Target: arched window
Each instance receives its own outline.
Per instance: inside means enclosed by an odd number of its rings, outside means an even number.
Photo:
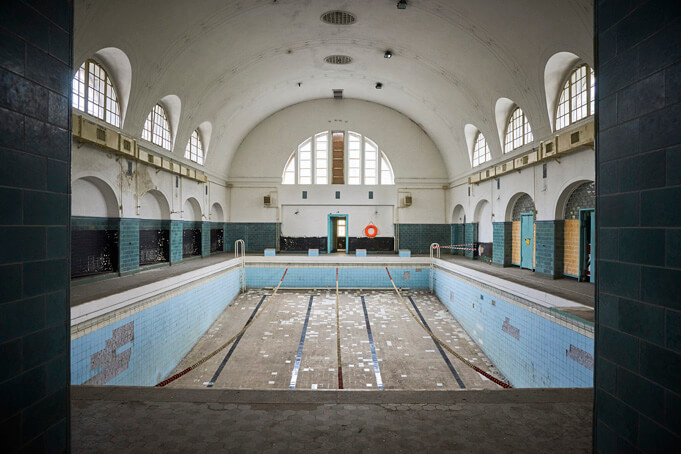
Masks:
[[[158,145],[167,150],[171,150],[171,132],[165,109],[160,104],[156,104],[149,114],[145,122],[142,135],[143,139]]]
[[[197,128],[190,137],[185,153],[185,157],[203,166],[204,160],[204,156],[203,145],[200,134]]]
[[[480,132],[478,132],[473,148],[473,167],[480,165],[487,161],[491,160],[491,153],[489,147],[486,142],[484,135]]]
[[[303,141],[289,159],[284,169],[282,177],[282,184],[330,184],[330,161],[329,152],[332,141],[337,145],[340,141],[346,151],[344,165],[347,184],[360,185],[394,184],[394,174],[388,159],[375,142],[359,133],[339,131],[323,131]]]
[[[522,110],[517,106],[510,116],[507,124],[505,136],[505,152],[507,153],[533,141],[534,140],[531,128],[526,116]]]
[[[595,76],[593,70],[586,65],[582,65],[573,71],[566,81],[561,93],[556,113],[556,130],[559,130],[575,122],[595,113]]]
[[[74,109],[78,109],[104,121],[116,127],[120,127],[120,108],[114,86],[104,69],[98,64],[92,60],[88,60],[81,65],[73,79],[72,84],[72,105]]]

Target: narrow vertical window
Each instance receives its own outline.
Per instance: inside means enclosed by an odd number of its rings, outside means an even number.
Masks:
[[[361,184],[361,135],[349,131],[348,138],[348,184],[352,184],[354,185]]]
[[[364,184],[369,185],[374,185],[378,183],[378,148],[376,144],[365,137],[364,144],[365,151],[364,154]]]
[[[185,153],[185,157],[203,166],[204,161],[204,157],[203,146],[201,138],[198,129],[193,132],[187,145]]]
[[[299,184],[312,184],[312,140],[308,139],[299,147],[298,154],[299,167],[298,171],[299,179]]]
[[[315,184],[328,184],[328,149],[329,135],[326,131],[315,136]]]
[[[478,132],[474,145],[473,152],[473,167],[483,164],[491,159],[491,155],[489,147],[486,142],[484,135],[480,132]]]

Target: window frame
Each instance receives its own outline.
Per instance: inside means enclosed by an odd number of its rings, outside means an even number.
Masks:
[[[189,138],[185,152],[185,158],[195,163],[200,165],[204,165],[205,161],[205,155],[206,155],[203,143],[201,131],[197,127],[192,133]],[[196,154],[197,158],[196,160],[192,158],[192,151],[191,149],[192,143],[195,133],[197,138],[197,152]]]
[[[360,133],[348,130],[344,130],[345,137],[344,148],[345,184],[355,186],[366,186],[395,185],[395,178],[393,168],[387,156],[376,142]],[[332,136],[334,132],[342,132],[334,130],[327,130],[314,134],[301,142],[290,156],[285,165],[282,174],[281,184],[288,185],[331,185],[331,179],[332,160],[330,156],[332,149]],[[349,147],[351,136],[356,136],[359,140],[359,174],[357,183],[349,183],[350,162]],[[311,155],[310,160],[311,183],[301,183],[300,166],[300,149],[310,142]],[[317,182],[321,178],[317,170],[324,170],[318,167],[319,161],[318,138],[326,134],[326,182]],[[375,148],[375,176],[367,177],[366,161],[366,146],[367,142]],[[383,175],[386,171],[390,173],[390,181],[384,181]],[[367,178],[374,178],[376,183],[366,183]],[[286,182],[287,175],[292,176],[293,182]]]
[[[71,105],[73,109],[104,122],[116,128],[120,129],[122,124],[122,117],[121,106],[118,95],[118,91],[114,82],[104,65],[92,58],[88,58],[78,67],[71,82]],[[94,74],[89,65],[94,65],[100,69],[103,74],[103,87],[102,98],[103,102],[101,106],[97,105],[96,108],[101,109],[102,117],[90,112],[89,106],[94,104],[90,96],[90,74]],[[84,72],[82,84],[83,88],[83,96],[78,98],[83,100],[83,110],[74,104],[75,97],[74,90],[74,82],[82,68]],[[108,118],[116,118],[116,122],[109,121]],[[115,110],[109,108],[109,105],[116,106]],[[113,91],[113,97],[109,96]],[[92,90],[97,90],[93,86]]]
[[[477,167],[491,160],[491,151],[487,142],[486,138],[482,132],[479,129],[473,141],[473,146],[471,154],[471,159],[472,167]],[[482,160],[478,159],[477,165],[476,162],[476,153],[478,144],[480,137],[484,142],[484,147],[482,151],[483,159]]]
[[[553,114],[554,126],[554,132],[562,130],[591,116],[595,115],[595,71],[586,63],[582,62],[572,67],[568,72],[561,85],[557,95],[555,107]],[[586,95],[586,100],[585,105],[588,113],[583,117],[577,120],[572,120],[573,109],[572,76],[582,68],[586,68],[586,84],[584,92]],[[567,122],[564,126],[558,127],[558,112],[561,105],[560,100],[564,92],[567,92],[568,99],[567,103],[568,109],[566,114]]]
[[[506,125],[504,132],[504,140],[503,142],[504,154],[506,154],[519,149],[535,141],[529,120],[525,112],[516,104],[507,118]],[[509,131],[509,127],[514,119],[515,113],[519,111],[521,113],[523,121],[521,127],[522,131],[520,135],[522,142],[517,146],[512,146],[516,140],[512,135],[511,139],[512,139],[510,143],[512,148],[508,148],[509,144],[507,140]],[[529,140],[526,136],[530,136]]]
[[[160,102],[157,102],[150,111],[144,123],[141,138],[146,141],[163,149],[172,152],[173,146],[173,134],[167,110]],[[161,117],[164,119],[167,126],[167,130],[163,126],[155,122],[156,117]],[[168,147],[165,146],[165,142],[166,138],[164,134],[158,134],[156,128],[157,124],[162,131],[162,133],[167,131],[168,136],[167,139],[168,143]],[[145,137],[147,121],[150,121],[149,138]],[[154,136],[160,136],[160,143],[154,141]],[[160,108],[162,115],[155,112],[156,107]]]

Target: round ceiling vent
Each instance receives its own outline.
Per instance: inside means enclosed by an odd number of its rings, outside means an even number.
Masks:
[[[331,64],[342,65],[351,63],[353,61],[351,57],[346,55],[331,55],[324,58],[324,62]]]
[[[325,23],[335,25],[351,25],[356,21],[356,17],[348,11],[335,10],[324,13],[321,17],[321,20]]]

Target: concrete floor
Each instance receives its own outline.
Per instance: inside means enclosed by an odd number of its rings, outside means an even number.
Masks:
[[[508,452],[541,453],[574,453],[591,452],[592,391],[588,389],[469,391],[390,391],[378,392],[356,391],[282,391],[198,390],[158,388],[72,386],[72,453],[109,453],[306,452],[375,452],[398,453],[425,452],[497,453]]]
[[[201,387],[214,380],[214,388],[245,389],[289,389],[294,375],[294,368],[311,295],[312,301],[295,389],[338,389],[336,330],[336,301],[335,288],[313,291],[279,290],[269,305],[248,329],[216,378],[216,372],[229,352],[229,347],[169,386],[182,388]],[[498,386],[465,365],[451,354],[445,352],[454,370],[450,368],[430,336],[412,317],[393,291],[371,291],[341,290],[339,294],[342,375],[345,389],[377,389],[381,383],[386,389],[432,390],[443,389],[497,389]],[[403,295],[407,302],[409,295],[434,333],[464,358],[496,377],[504,378],[435,296],[423,291],[414,291]],[[221,315],[171,375],[189,367],[239,333],[266,292],[251,290],[240,295]],[[379,372],[376,373],[365,319],[369,319]],[[367,312],[366,318],[362,304],[363,295]]]

